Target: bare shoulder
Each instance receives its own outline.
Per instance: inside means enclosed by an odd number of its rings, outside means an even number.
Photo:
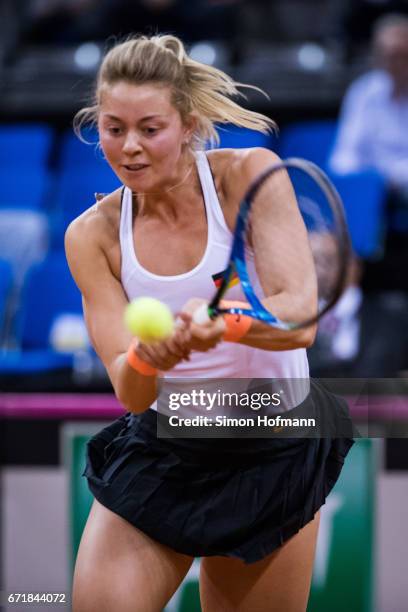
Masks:
[[[116,251],[119,251],[119,228],[121,197],[121,188],[99,200],[70,223],[65,234],[65,247],[67,259],[72,273],[77,283],[83,269],[91,267],[100,259],[105,258],[111,268],[115,273],[116,265]]]
[[[220,149],[211,151],[207,154],[213,171],[218,191],[222,194],[224,214],[229,226],[233,227],[235,223],[235,219],[239,204],[247,191],[250,185],[260,173],[264,171],[268,166],[279,163],[280,159],[278,155],[272,151],[261,147],[256,148],[238,149]]]
[[[121,195],[121,189],[119,189],[105,196],[72,221],[66,230],[65,239],[66,246],[70,248],[71,244],[75,244],[76,248],[92,249],[98,247],[102,247],[109,238],[117,237],[117,231],[119,227]]]
[[[233,194],[243,196],[250,183],[267,167],[274,164],[279,163],[280,159],[278,155],[269,149],[258,147],[254,148],[238,149],[220,149],[209,152],[208,156],[211,164],[216,170],[217,174],[222,176],[222,182],[223,188],[227,196]]]

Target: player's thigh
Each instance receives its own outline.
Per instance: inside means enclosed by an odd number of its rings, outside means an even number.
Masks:
[[[200,594],[203,612],[283,612],[305,612],[307,605],[310,588],[318,529],[319,513],[314,519],[281,547],[261,561],[251,564],[244,564],[241,560],[222,557],[208,557],[202,560],[200,574]]]
[[[158,612],[162,609],[178,587],[191,565],[193,558],[177,553],[155,541],[120,517],[95,501],[83,533],[76,561],[73,585],[73,612]]]

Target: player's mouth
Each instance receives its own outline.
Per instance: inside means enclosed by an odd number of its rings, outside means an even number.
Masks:
[[[149,167],[148,166],[147,164],[142,164],[139,163],[135,164],[124,164],[123,167],[124,168],[129,172],[136,173],[140,172],[145,169]]]

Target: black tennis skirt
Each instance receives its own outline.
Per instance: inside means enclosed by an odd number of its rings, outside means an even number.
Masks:
[[[127,413],[102,430],[88,442],[85,475],[92,493],[100,503],[123,518],[155,540],[181,553],[195,557],[218,555],[239,558],[247,563],[256,562],[272,552],[294,535],[314,517],[339,477],[345,458],[353,443],[352,437],[320,437],[228,439],[157,439],[157,413],[151,409],[139,415]],[[307,399],[308,409],[320,413],[322,407],[336,412],[343,424],[350,421],[350,435],[354,435],[345,402],[326,392],[313,383]]]

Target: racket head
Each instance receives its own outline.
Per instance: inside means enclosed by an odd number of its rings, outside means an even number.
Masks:
[[[241,202],[235,228],[229,266],[224,272],[221,284],[208,308],[209,316],[213,317],[226,312],[248,315],[278,328],[287,330],[303,328],[315,324],[337,301],[345,288],[351,256],[351,246],[342,201],[337,191],[325,173],[313,163],[299,158],[290,158],[266,168],[250,186]],[[238,275],[249,309],[221,308],[221,300],[228,297],[230,281],[234,274]],[[285,287],[290,291],[291,299],[284,302]]]

